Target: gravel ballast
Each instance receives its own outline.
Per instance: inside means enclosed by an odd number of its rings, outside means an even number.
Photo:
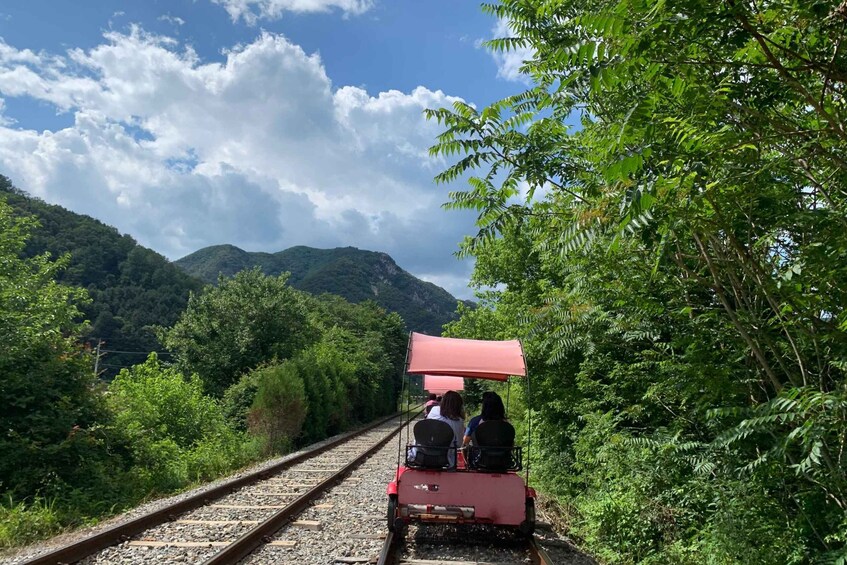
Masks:
[[[318,564],[374,562],[382,549],[387,530],[386,517],[387,500],[386,485],[393,479],[398,459],[398,445],[406,441],[405,434],[401,441],[396,436],[343,480],[320,497],[292,522],[280,529],[273,538],[274,544],[264,546],[242,562],[250,564],[289,563]],[[407,559],[485,563],[508,565],[529,562],[525,542],[513,532],[496,528],[441,525],[413,525],[407,529],[403,542],[403,557]],[[387,424],[354,440],[355,447],[336,448],[342,455],[331,455],[335,450],[292,466],[291,473],[302,470],[295,480],[283,472],[268,485],[256,484],[214,501],[217,506],[266,506],[283,505],[295,495],[306,491],[323,476],[322,470],[341,467],[375,441],[377,436],[388,432]],[[199,543],[232,541],[273,513],[273,509],[208,508],[202,507],[178,517],[180,521],[167,523],[145,532],[136,539],[170,542],[177,541]],[[121,544],[84,560],[84,564],[120,563],[130,565],[146,563],[200,563],[218,551],[221,547],[152,547]],[[230,477],[176,496],[149,503],[93,528],[79,530],[0,558],[1,563],[17,564],[108,527],[162,507],[167,504],[213,487]],[[537,538],[556,564],[587,565],[595,562],[545,525],[544,510],[540,508]],[[298,452],[260,464],[233,477],[277,464],[302,453]],[[194,523],[211,521],[221,522],[212,526]],[[303,451],[325,444],[333,437]]]

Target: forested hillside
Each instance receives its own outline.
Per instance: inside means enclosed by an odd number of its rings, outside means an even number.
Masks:
[[[532,395],[536,436],[533,473],[563,509],[574,536],[606,563],[844,563],[847,559],[847,109],[846,4],[838,0],[793,2],[577,0],[505,0],[486,9],[509,26],[512,36],[490,42],[496,53],[518,50],[533,87],[483,109],[463,103],[428,113],[445,127],[433,153],[456,162],[437,178],[444,183],[478,175],[452,196],[452,207],[477,210],[481,229],[462,249],[476,258],[475,283],[484,289],[481,307],[451,326],[450,335],[486,338],[522,336],[534,380]]]
[[[85,288],[64,283],[91,271],[73,272],[72,255],[33,254],[29,248],[41,220],[0,200],[0,342],[0,430],[0,549],[51,535],[66,527],[83,525],[147,499],[212,479],[257,459],[285,452],[396,410],[406,337],[402,319],[370,302],[355,305],[333,295],[316,297],[288,286],[286,276],[269,277],[254,268],[190,296],[170,327],[158,327],[156,336],[172,353],[165,362],[154,352],[123,370],[108,384],[93,375],[93,352],[82,344],[84,328],[79,307],[88,301]],[[126,268],[134,262],[126,258],[115,276],[144,281],[145,271]],[[85,239],[89,233],[115,234],[97,223],[78,237]]]
[[[99,366],[107,377],[113,377],[120,369],[143,361],[148,352],[162,349],[151,329],[155,326],[171,326],[185,309],[190,291],[199,291],[203,285],[201,281],[186,274],[161,255],[137,244],[133,238],[93,218],[71,212],[59,206],[48,204],[15,188],[9,179],[0,174],[0,198],[11,206],[17,216],[36,216],[39,224],[33,229],[24,251],[24,257],[34,257],[47,252],[55,259],[69,253],[68,267],[57,275],[60,282],[86,289],[91,301],[80,305],[83,317],[91,322],[82,337],[94,349],[98,340],[102,340],[104,352]]]
[[[231,245],[219,245],[202,249],[174,262],[188,273],[209,283],[217,283],[218,274],[229,277],[243,270],[258,266],[267,275],[278,275],[287,271],[291,274],[290,285],[313,294],[329,293],[338,295],[353,303],[372,300],[387,310],[399,313],[410,330],[440,335],[442,326],[455,318],[457,299],[438,286],[418,279],[402,269],[386,254],[349,247],[322,250],[299,245],[276,253],[247,252]]]

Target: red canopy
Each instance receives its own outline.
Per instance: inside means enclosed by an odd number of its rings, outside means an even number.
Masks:
[[[442,394],[449,390],[457,391],[464,390],[464,380],[462,377],[452,376],[440,376],[428,374],[424,376],[423,389],[429,393]]]
[[[526,367],[521,345],[518,340],[502,341],[491,341],[437,337],[412,332],[410,338],[407,365],[407,373],[490,379],[504,381],[510,376],[526,376]]]

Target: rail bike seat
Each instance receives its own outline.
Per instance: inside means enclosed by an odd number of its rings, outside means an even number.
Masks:
[[[450,425],[442,421],[430,419],[425,419],[416,423],[414,427],[415,445],[407,453],[407,466],[424,469],[442,469],[454,466],[447,454],[455,449],[452,445],[454,438],[454,432]]]
[[[520,447],[514,447],[515,429],[509,422],[497,420],[481,422],[475,431],[473,438],[474,447],[472,447],[469,458],[471,468],[484,471],[495,472],[504,472],[510,470],[520,470],[521,466],[520,459]]]

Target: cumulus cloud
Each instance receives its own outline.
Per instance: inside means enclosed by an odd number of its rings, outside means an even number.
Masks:
[[[280,18],[285,11],[302,13],[309,12],[325,12],[335,9],[339,9],[346,15],[357,15],[365,12],[373,6],[373,0],[213,0],[213,2],[224,7],[234,22],[243,19],[247,24],[254,25],[260,19],[276,20]]]
[[[0,170],[29,192],[73,210],[92,215],[134,236],[140,242],[174,259],[211,244],[230,243],[251,251],[276,251],[298,244],[325,247],[349,245],[390,253],[406,270],[446,284],[449,291],[467,297],[465,283],[470,265],[452,260],[451,254],[474,221],[468,214],[444,212],[439,206],[446,198],[444,188],[432,186],[432,176],[442,165],[426,153],[440,129],[422,116],[425,108],[451,105],[457,98],[421,87],[406,93],[393,90],[372,95],[359,87],[334,87],[318,55],[310,54],[280,35],[262,33],[251,43],[232,47],[217,61],[201,61],[196,52],[169,37],[151,34],[135,26],[126,33],[106,32],[102,45],[55,55],[19,50],[0,41],[0,97],[30,97],[73,115],[73,125],[53,132],[14,128],[0,98]]]

